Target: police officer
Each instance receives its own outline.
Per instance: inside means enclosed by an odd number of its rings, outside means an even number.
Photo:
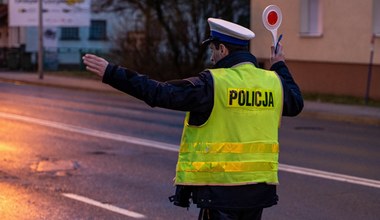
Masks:
[[[159,82],[151,79],[132,70],[111,64],[103,58],[87,53],[83,58],[86,69],[99,75],[104,83],[144,101],[152,107],[160,107],[187,112],[184,125],[175,177],[176,193],[170,199],[176,206],[189,207],[191,199],[200,208],[199,219],[261,219],[263,209],[277,204],[276,184],[278,184],[278,156],[279,152],[278,133],[281,116],[294,116],[300,113],[303,107],[303,100],[299,88],[293,79],[285,63],[282,45],[280,44],[276,54],[272,46],[271,59],[271,71],[258,68],[256,58],[249,52],[248,43],[255,35],[252,31],[239,25],[221,19],[209,18],[208,21],[212,35],[204,42],[211,50],[211,60],[214,65],[212,69],[205,70],[195,77],[167,82]]]

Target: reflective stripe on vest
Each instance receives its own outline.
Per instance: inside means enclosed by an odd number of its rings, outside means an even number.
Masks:
[[[263,182],[272,183],[278,183],[277,173],[278,169],[278,155],[279,151],[278,138],[278,128],[282,111],[282,87],[280,79],[274,72],[259,69],[250,64],[243,64],[232,68],[211,70],[214,82],[214,104],[212,112],[206,123],[200,126],[192,126],[188,125],[189,112],[186,117],[179,153],[176,174],[176,184],[181,185],[240,185]]]

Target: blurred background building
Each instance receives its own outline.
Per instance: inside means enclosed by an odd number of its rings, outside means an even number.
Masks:
[[[269,59],[272,34],[263,27],[261,16],[263,11],[268,4],[276,4],[282,9],[283,21],[278,33],[283,35],[287,63],[304,93],[314,93],[363,97],[367,95],[372,99],[380,100],[380,0],[367,0],[363,1],[349,0],[326,1],[322,0],[291,0],[287,1],[275,0],[249,0],[235,1],[231,0],[189,1],[159,1],[100,0],[92,2],[89,27],[44,27],[45,60],[45,70],[66,70],[82,68],[81,57],[84,53],[93,53],[101,55],[113,55],[112,60],[117,63],[138,69],[145,73],[152,73],[151,77],[163,80],[174,78],[185,78],[206,68],[202,65],[209,60],[206,53],[207,49],[199,47],[200,42],[207,37],[209,29],[206,21],[208,17],[217,17],[236,22],[245,26],[249,23],[256,36],[251,43],[251,50],[258,58],[262,67],[269,68]],[[15,70],[36,70],[38,41],[38,27],[9,27],[8,22],[8,0],[0,0],[0,68]],[[373,48],[373,59],[371,60],[371,48]]]
[[[288,1],[276,0],[269,1],[265,0],[251,0],[251,28],[257,33],[251,44],[251,50],[262,62],[263,66],[269,67],[269,48],[272,43],[270,32],[265,29],[261,21],[262,12],[269,3],[277,5],[281,8],[283,16],[282,24],[277,32],[283,34],[282,42],[284,46],[287,63],[300,86],[302,91],[309,93],[318,93],[364,97],[367,89],[368,72],[370,67],[371,48],[374,42],[374,51],[371,81],[369,94],[371,98],[380,100],[380,0],[367,0],[363,1],[351,0],[336,0],[332,1],[320,0],[292,0]]]
[[[181,79],[204,69],[205,53],[206,49],[200,47],[200,42],[205,39],[208,34],[207,17],[224,17],[225,19],[243,22],[245,26],[249,26],[249,0],[235,1],[227,1],[221,6],[217,6],[220,0],[200,2],[170,0],[166,1],[159,1],[143,0],[139,1],[125,0],[92,0],[91,5],[91,11],[89,26],[62,26],[50,27],[44,24],[44,70],[58,70],[83,69],[81,58],[84,53],[93,53],[104,56],[105,55],[114,62],[147,73],[152,77],[164,80],[181,77]],[[37,65],[38,31],[37,26],[27,27],[20,25],[10,25],[10,18],[14,18],[8,10],[10,5],[29,3],[36,5],[39,0],[0,0],[0,68],[15,70],[35,70]],[[91,0],[45,0],[44,5],[44,21],[46,17],[46,5],[57,3],[70,5]],[[18,18],[25,15],[21,14]]]
[[[57,70],[58,68],[69,69],[78,69],[81,63],[81,57],[84,53],[89,52],[97,54],[107,54],[112,47],[112,37],[116,30],[115,26],[119,20],[117,14],[109,13],[103,13],[95,8],[92,8],[89,26],[74,26],[44,27],[43,32],[45,54],[44,55],[44,65],[46,70]],[[0,67],[15,70],[32,70],[36,68],[36,64],[38,47],[38,27],[28,27],[24,26],[14,27],[10,27],[8,21],[9,21],[8,0],[2,0],[0,3]]]

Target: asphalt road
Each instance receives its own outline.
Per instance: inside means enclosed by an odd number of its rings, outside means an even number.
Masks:
[[[176,207],[169,203],[167,198],[175,191],[171,181],[175,175],[176,151],[180,138],[184,113],[149,107],[142,102],[121,94],[91,92],[25,85],[17,85],[0,82],[0,219],[137,219],[141,217],[148,219],[197,219],[198,210],[194,205],[188,210]],[[378,219],[380,215],[380,127],[327,121],[302,117],[284,118],[280,132],[281,151],[280,156],[281,170],[278,191],[280,201],[278,205],[264,211],[263,219]]]

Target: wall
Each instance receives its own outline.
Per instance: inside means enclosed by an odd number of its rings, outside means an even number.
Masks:
[[[271,37],[270,32],[266,30],[262,24],[261,18],[262,12],[268,4],[276,4],[281,8],[283,15],[283,21],[278,33],[284,33],[282,43],[284,46],[286,58],[294,76],[299,83],[304,92],[313,92],[342,95],[349,95],[362,97],[365,92],[368,68],[368,64],[370,59],[370,42],[372,35],[372,20],[373,14],[372,1],[341,0],[329,1],[320,0],[321,4],[321,12],[323,23],[322,30],[322,35],[318,37],[304,37],[299,34],[300,26],[300,0],[292,0],[288,1],[274,0],[269,2],[264,0],[251,0],[251,28],[256,34],[256,38],[251,41],[251,51],[260,59],[267,63],[270,55]],[[380,100],[380,37],[375,38],[374,57],[373,61],[375,65],[372,72],[373,74],[371,88],[371,98]]]
[[[365,64],[330,63],[323,62],[303,61],[288,61],[286,62],[300,88],[303,93],[311,93],[328,94],[350,96],[364,98],[366,93],[369,65]],[[380,100],[380,65],[372,65],[372,71],[370,87],[370,95],[371,99]],[[266,68],[269,68],[269,61],[263,61]]]

